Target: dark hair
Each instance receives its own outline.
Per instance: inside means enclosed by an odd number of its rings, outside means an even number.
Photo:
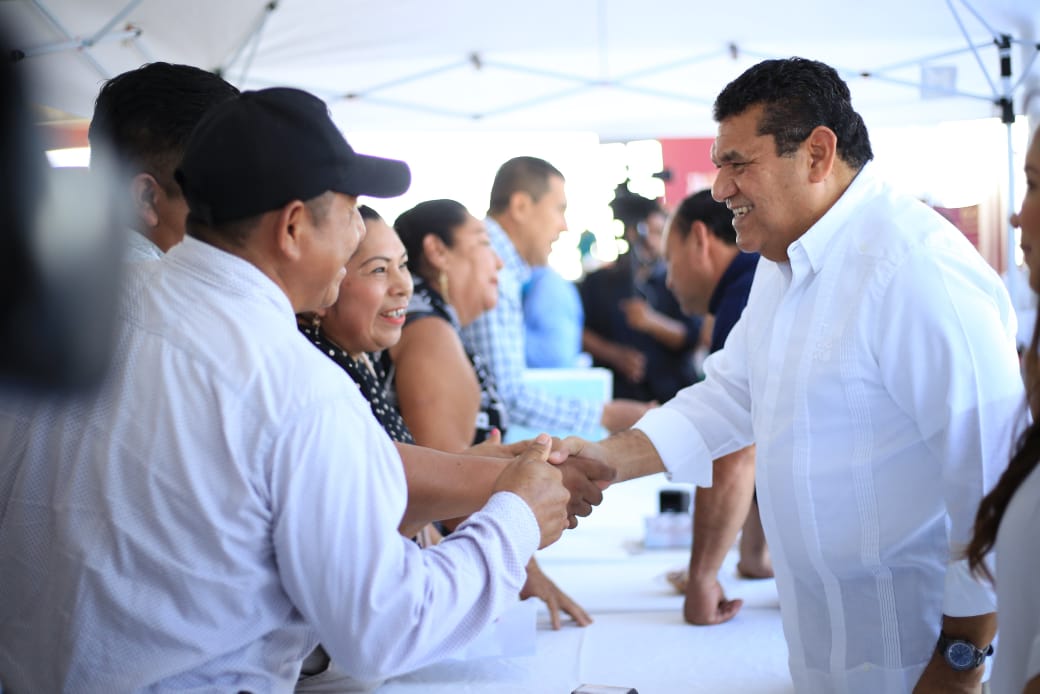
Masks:
[[[727,244],[732,246],[736,244],[736,232],[732,225],[733,213],[724,203],[718,202],[712,198],[710,188],[690,195],[683,200],[675,211],[673,227],[684,241],[687,238],[694,222],[699,221],[705,224],[713,234]]]
[[[366,205],[360,205],[357,209],[364,221],[382,220],[382,217],[372,208]]]
[[[1025,358],[1026,399],[1034,420],[1019,437],[1014,455],[995,487],[982,500],[976,515],[972,537],[964,553],[972,572],[992,580],[993,576],[984,562],[984,558],[994,547],[999,527],[1010,501],[1020,486],[1040,462],[1040,421],[1037,416],[1040,409],[1040,317],[1034,326],[1031,344]]]
[[[539,158],[526,156],[512,158],[503,164],[496,174],[492,187],[490,197],[489,214],[499,214],[508,208],[512,195],[517,192],[527,192],[536,203],[549,189],[549,181],[551,177],[556,176],[563,179],[562,173],[548,162]]]
[[[627,181],[615,188],[615,197],[609,204],[613,212],[614,219],[621,221],[626,228],[635,227],[638,223],[647,220],[652,214],[666,214],[657,200],[644,197],[628,191]]]
[[[213,225],[208,224],[194,213],[189,210],[186,222],[186,233],[191,236],[205,240],[214,240],[218,239],[240,248],[246,245],[253,231],[265,213]],[[303,202],[314,225],[320,225],[326,220],[336,193],[327,191],[309,200]]]
[[[238,89],[213,73],[192,66],[155,62],[117,76],[104,84],[97,98],[88,136],[92,148],[107,151],[130,176],[142,172],[150,173],[169,194],[180,195],[180,189],[172,175],[182,157],[187,139],[204,114],[215,105],[238,94]]]
[[[449,247],[453,247],[455,230],[467,221],[468,211],[461,203],[450,199],[437,199],[420,203],[398,216],[393,225],[406,249],[409,271],[421,275],[425,265],[425,257],[423,249],[423,242],[427,235],[434,234]]]
[[[715,101],[713,115],[717,122],[742,114],[751,107],[761,104],[765,107],[757,128],[758,135],[771,135],[775,138],[777,156],[791,155],[817,126],[826,126],[836,134],[838,156],[856,171],[873,158],[868,132],[862,118],[852,107],[850,92],[847,85],[833,68],[821,62],[796,57],[763,61],[750,68],[724,88]]]

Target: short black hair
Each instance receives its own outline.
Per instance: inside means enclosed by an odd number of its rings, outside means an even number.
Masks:
[[[169,194],[179,195],[180,191],[173,174],[182,157],[187,140],[195,126],[212,107],[238,94],[239,90],[216,74],[192,66],[154,62],[112,78],[103,85],[96,100],[93,117],[87,135],[93,149],[106,151],[126,174],[132,176],[142,172],[150,173]]]
[[[672,227],[684,241],[689,236],[693,223],[699,221],[705,224],[713,234],[727,244],[732,246],[736,246],[736,233],[732,224],[733,214],[726,204],[713,200],[710,189],[706,189],[690,195],[681,202],[674,214]]]
[[[469,213],[466,207],[457,201],[449,199],[437,199],[420,203],[398,216],[393,225],[406,249],[409,271],[420,275],[426,261],[422,243],[427,235],[434,234],[449,248],[454,246],[455,230],[467,221]]]
[[[765,60],[750,68],[724,88],[715,101],[713,112],[716,123],[741,114],[750,108],[760,104],[765,107],[757,129],[758,135],[771,135],[775,138],[777,156],[791,155],[817,126],[827,126],[837,136],[837,154],[847,164],[857,171],[873,157],[868,133],[862,118],[852,107],[850,89],[834,69],[822,62],[796,57],[786,59]]]
[[[490,197],[489,214],[500,214],[508,208],[512,195],[516,192],[527,192],[536,203],[549,189],[549,181],[554,176],[564,179],[561,172],[547,161],[536,157],[520,156],[509,160],[500,167],[493,182]]]
[[[367,205],[361,205],[356,208],[364,221],[382,220],[382,216],[372,208]]]

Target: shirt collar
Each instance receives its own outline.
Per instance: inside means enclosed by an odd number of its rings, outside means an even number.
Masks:
[[[808,272],[817,273],[821,270],[839,232],[858,212],[859,205],[869,196],[873,194],[880,182],[873,170],[872,165],[868,162],[861,169],[840,197],[823,216],[788,248],[788,255],[792,274],[796,277]]]
[[[264,301],[270,304],[280,313],[284,314],[290,325],[296,329],[295,315],[288,297],[280,287],[257,267],[246,260],[190,236],[186,236],[182,242],[170,249],[163,260],[181,272],[191,275],[204,282],[218,287],[225,293],[247,299]]]
[[[491,240],[492,246],[499,255],[505,267],[517,275],[521,285],[529,280],[532,271],[531,266],[526,263],[520,255],[510,237],[496,220],[489,216],[485,220],[485,226]]]

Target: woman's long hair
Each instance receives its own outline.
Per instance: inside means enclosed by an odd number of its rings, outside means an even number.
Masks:
[[[1007,468],[996,485],[980,504],[975,521],[973,536],[966,550],[966,557],[973,572],[992,581],[993,577],[984,561],[985,556],[993,549],[1001,521],[1010,502],[1018,488],[1040,462],[1040,389],[1040,316],[1038,316],[1030,347],[1024,358],[1024,373],[1027,401],[1033,421],[1020,437],[1014,454]]]

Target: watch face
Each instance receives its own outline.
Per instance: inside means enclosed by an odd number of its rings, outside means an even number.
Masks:
[[[946,657],[950,665],[957,669],[971,669],[975,664],[974,648],[968,644],[963,642],[952,642],[947,648]]]

